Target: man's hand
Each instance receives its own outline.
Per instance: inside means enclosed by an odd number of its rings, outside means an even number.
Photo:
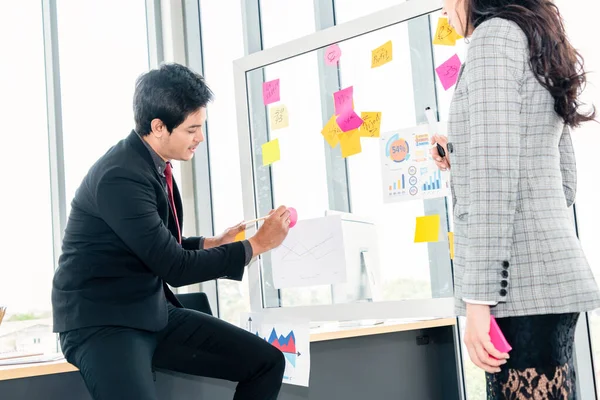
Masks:
[[[500,366],[504,364],[509,357],[508,353],[502,353],[495,349],[491,342],[489,334],[490,326],[490,306],[485,305],[467,304],[467,317],[464,341],[468,351],[471,360],[475,365],[489,373],[495,373],[500,372]]]
[[[214,247],[216,247],[234,242],[235,238],[238,234],[246,229],[246,224],[243,222],[241,222],[236,225],[232,227],[226,229],[224,232],[217,236],[208,238],[205,238],[204,245],[204,249],[208,249]]]
[[[249,241],[252,247],[254,256],[258,255],[271,250],[279,246],[288,234],[290,221],[290,213],[285,206],[281,206],[275,210],[272,210],[264,221],[262,225],[257,232]]]

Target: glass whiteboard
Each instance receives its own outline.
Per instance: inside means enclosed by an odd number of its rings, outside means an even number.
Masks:
[[[447,234],[451,229],[448,213],[451,199],[443,195],[436,198],[391,202],[386,199],[386,190],[392,190],[392,183],[386,181],[382,171],[382,155],[383,137],[426,124],[424,105],[431,107],[444,120],[454,88],[443,89],[435,70],[455,54],[463,60],[464,44],[459,40],[455,46],[434,46],[431,41],[436,37],[440,13],[436,12],[420,16],[336,43],[340,51],[339,63],[328,63],[327,58],[333,51],[330,45],[246,72],[248,113],[250,136],[242,139],[250,141],[254,182],[252,186],[256,213],[260,216],[282,204],[296,208],[301,221],[340,212],[349,220],[367,221],[375,227],[373,231],[377,244],[367,259],[376,277],[377,296],[360,286],[373,284],[362,276],[365,260],[349,262],[345,283],[280,288],[273,280],[271,253],[261,256],[261,284],[264,306],[269,307],[287,307],[330,304],[359,301],[389,301],[452,296],[450,244]],[[334,93],[349,87],[353,88],[353,108],[360,117],[362,112],[381,112],[380,137],[361,137],[359,154],[343,157],[340,143],[332,148],[321,132],[335,113]],[[440,215],[439,238],[435,242],[415,243],[417,217]],[[373,51],[390,42],[392,46],[391,61],[373,68]],[[278,141],[279,159],[268,165],[263,165],[263,145],[274,140]],[[276,80],[279,85],[279,97],[272,103],[266,105],[262,85]],[[339,296],[339,287],[348,292],[348,296]]]

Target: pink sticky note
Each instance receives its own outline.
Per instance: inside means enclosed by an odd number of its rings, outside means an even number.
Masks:
[[[351,86],[335,93],[334,94],[335,114],[338,115],[343,114],[345,111],[352,110],[353,100],[353,87]]]
[[[455,55],[441,65],[437,69],[436,67],[436,72],[444,89],[447,90],[451,87],[457,82],[461,65],[461,61],[456,53]]]
[[[363,124],[363,120],[358,116],[354,110],[349,109],[337,117],[336,121],[339,127],[343,132],[347,132],[359,128]]]
[[[341,56],[341,50],[338,44],[334,44],[330,46],[325,50],[325,60],[326,64],[332,66],[336,65]]]
[[[496,349],[501,352],[506,353],[510,352],[512,349],[511,345],[509,344],[499,326],[494,316],[490,316],[490,329],[489,333],[490,337],[490,340]]]
[[[267,105],[276,102],[280,100],[280,83],[279,79],[278,79],[263,83],[263,95],[264,105]]]

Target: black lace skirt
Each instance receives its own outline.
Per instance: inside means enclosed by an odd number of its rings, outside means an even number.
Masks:
[[[486,373],[487,391],[488,400],[519,400],[523,399],[550,400],[576,400],[575,370],[573,364],[573,353],[575,329],[579,313],[519,317],[497,318],[497,322],[513,349],[510,353],[510,358],[499,373],[493,374]]]

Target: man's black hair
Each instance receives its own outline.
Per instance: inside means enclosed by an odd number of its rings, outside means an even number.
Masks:
[[[163,122],[169,132],[181,124],[190,114],[207,105],[213,99],[213,94],[207,85],[203,77],[182,65],[174,63],[160,65],[158,69],[152,70],[142,75],[137,79],[136,84],[133,105],[136,132],[143,136],[148,135],[151,131],[151,121],[157,118]]]

